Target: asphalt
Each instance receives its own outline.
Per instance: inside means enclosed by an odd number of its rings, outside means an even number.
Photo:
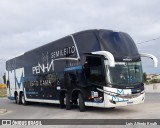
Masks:
[[[99,108],[93,107],[88,107],[86,112],[79,112],[78,108],[76,106],[71,109],[72,110],[67,110],[59,108],[59,105],[51,104],[45,104],[37,103],[25,106],[15,104],[14,102],[7,99],[0,99],[0,108],[3,109],[7,109],[7,113],[0,113],[0,119],[160,119],[160,93],[146,93],[146,95],[145,102],[142,104],[127,106],[122,107],[118,107],[114,109]],[[66,126],[55,126],[58,127],[64,127],[66,128]],[[76,126],[77,127],[82,127],[80,126]],[[74,126],[70,126],[70,127],[74,127]]]
[[[0,114],[6,113],[7,111],[7,109],[1,109],[0,107]]]

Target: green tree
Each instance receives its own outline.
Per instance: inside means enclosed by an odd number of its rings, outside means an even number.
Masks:
[[[5,85],[6,83],[6,74],[4,72],[3,79]]]

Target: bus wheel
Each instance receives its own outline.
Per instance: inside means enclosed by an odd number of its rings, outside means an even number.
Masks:
[[[65,108],[65,105],[64,100],[66,100],[65,96],[62,94],[61,93],[59,98],[60,102],[60,108]]]
[[[78,98],[79,110],[81,112],[85,111],[85,106],[84,99],[81,93],[79,93]]]
[[[23,105],[27,105],[28,103],[25,99],[24,93],[22,93],[21,96],[21,100]]]
[[[20,93],[19,96],[19,103],[17,104],[22,104],[22,93]]]
[[[15,103],[18,104],[18,100],[19,98],[17,93],[15,96]]]
[[[16,95],[15,102],[20,105],[21,104],[20,101],[20,97],[17,93]]]
[[[69,94],[67,92],[65,93],[66,105],[66,110],[70,110],[71,109],[71,105],[70,98]]]

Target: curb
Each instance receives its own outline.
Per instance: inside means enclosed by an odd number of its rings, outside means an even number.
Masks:
[[[7,97],[0,97],[0,99],[7,99]]]
[[[145,91],[145,93],[155,93],[156,94],[160,93],[160,92],[155,92],[149,91]]]
[[[7,111],[7,109],[0,109],[0,114],[8,112]]]

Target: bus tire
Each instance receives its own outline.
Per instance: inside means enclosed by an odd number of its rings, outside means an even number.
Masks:
[[[17,104],[18,103],[18,99],[17,95],[19,94],[15,93],[15,103]]]
[[[20,99],[20,97],[17,92],[15,99],[15,101],[19,106],[21,104]]]
[[[71,108],[70,96],[69,95],[66,91],[65,95],[66,101],[66,110],[70,110]]]
[[[20,93],[19,96],[19,104],[18,102],[19,105],[22,104],[22,93]]]
[[[83,96],[82,97],[82,93],[80,93],[78,94],[78,98],[79,102],[78,100],[79,104],[79,110],[80,112],[84,112],[86,110]]]
[[[60,102],[60,108],[65,108],[64,100],[65,96],[62,94],[61,93],[59,98]]]
[[[21,100],[23,105],[28,105],[28,103],[25,99],[24,93],[21,93]]]

